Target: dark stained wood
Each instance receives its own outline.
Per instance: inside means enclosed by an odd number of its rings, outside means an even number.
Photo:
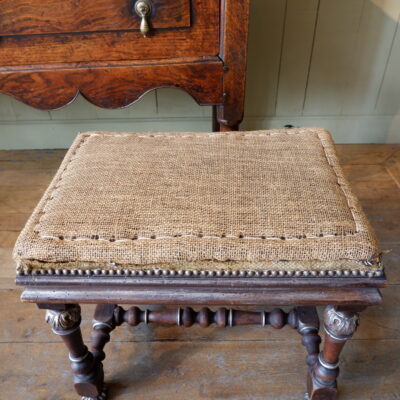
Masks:
[[[73,101],[77,94],[81,93],[87,100],[98,106],[106,108],[115,108],[127,106],[137,100],[147,92],[158,87],[175,87],[185,89],[200,104],[221,103],[223,66],[220,61],[171,64],[121,66],[120,67],[82,68],[26,71],[22,72],[0,72],[0,90],[34,107],[42,109],[53,109],[61,107]]]
[[[214,56],[219,53],[220,40],[219,23],[220,15],[219,0],[192,0],[191,26],[187,28],[154,29],[149,37],[144,38],[140,31],[118,30],[118,25],[112,31],[92,32],[77,34],[72,33],[68,34],[7,36],[1,37],[0,56],[0,66],[21,65],[25,66],[42,64],[88,62],[96,64],[100,61],[143,60],[172,59],[180,57],[191,57]],[[91,0],[90,4],[97,3]],[[156,16],[151,20],[154,23]],[[164,1],[168,7],[169,2]],[[72,4],[67,2],[65,6]]]
[[[297,315],[296,310],[292,310],[288,313],[280,309],[275,309],[270,312],[263,311],[257,312],[221,308],[215,311],[205,307],[198,311],[196,311],[189,307],[167,310],[155,310],[141,309],[135,306],[126,310],[119,306],[115,313],[115,317],[111,325],[120,325],[126,322],[129,326],[137,326],[142,323],[146,324],[151,323],[156,323],[166,325],[191,327],[196,323],[205,328],[215,323],[220,328],[248,325],[259,325],[264,326],[269,325],[276,329],[280,329],[288,324],[293,328],[297,328]]]
[[[357,327],[358,312],[363,311],[365,307],[338,306],[334,308],[338,312],[333,319],[325,314],[324,324],[325,334],[324,346],[323,350],[310,368],[308,379],[308,390],[309,400],[335,400],[337,396],[337,378],[339,374],[339,357],[346,343],[353,335]]]
[[[314,365],[317,359],[319,352],[319,346],[321,342],[321,338],[319,334],[319,328],[320,324],[318,315],[316,307],[299,307],[296,309],[297,323],[297,327],[298,331],[302,336],[302,343],[307,351],[307,355],[306,362],[309,369]]]
[[[106,344],[110,341],[110,332],[115,329],[114,313],[117,309],[117,305],[111,304],[97,304],[94,315],[94,321],[93,328],[91,336],[91,352],[93,356],[96,361],[101,362],[105,359],[105,355],[104,348]]]
[[[147,327],[143,325],[134,330],[135,334],[131,336],[132,330],[128,325],[124,325],[112,332],[112,341],[126,341],[131,343],[144,342],[149,340],[162,341],[178,340],[183,341],[197,340],[208,341],[228,341],[245,340],[251,342],[258,342],[266,339],[273,341],[295,339],[295,334],[290,330],[281,331],[267,328],[268,334],[258,326],[238,326],[233,329],[221,330],[212,325],[209,329],[202,328],[195,324],[192,329],[185,329],[175,326],[163,326],[158,324]],[[3,343],[26,342],[47,342],[54,341],[54,337],[50,330],[42,322],[44,312],[36,310],[35,304],[20,302],[20,291],[18,287],[13,290],[0,290],[0,310],[3,320],[0,338]],[[400,327],[399,309],[395,306],[400,302],[400,291],[394,286],[384,290],[384,301],[382,305],[370,307],[362,314],[360,327],[352,340],[374,340],[378,341],[387,340],[397,340]],[[89,337],[95,308],[94,305],[83,305],[81,327],[85,337]],[[146,305],[142,307],[152,310],[161,310],[159,306]],[[270,308],[264,305],[259,307],[251,307],[252,311]],[[199,311],[202,306],[193,306],[194,310]],[[211,307],[214,311],[219,307]],[[169,309],[168,306],[161,309]]]
[[[133,9],[134,1],[122,0],[89,0],[72,2],[68,1],[46,0],[2,0],[1,5],[0,36],[30,35],[43,34],[93,32],[139,29],[140,20]],[[190,27],[191,23],[190,12],[190,0],[151,0],[152,10],[149,20],[153,29]]]
[[[61,303],[67,299],[71,302],[82,303],[95,303],[149,304],[182,305],[188,304],[197,305],[271,305],[282,306],[286,305],[303,306],[352,304],[357,305],[374,305],[382,303],[382,298],[377,288],[327,289],[305,289],[301,288],[294,290],[273,288],[266,290],[262,288],[242,288],[238,286],[231,288],[207,288],[183,287],[178,290],[172,287],[168,288],[146,286],[135,288],[121,288],[117,290],[106,286],[94,288],[78,288],[74,287],[64,288],[55,286],[47,287],[26,286],[21,297],[22,301],[40,303],[40,302]]]
[[[71,366],[74,376],[74,385],[77,392],[80,396],[95,397],[102,393],[104,382],[104,376],[103,367],[100,360],[94,358],[92,353],[89,352],[83,341],[80,325],[80,317],[74,326],[64,330],[52,330],[58,335],[59,335],[69,351],[69,358],[71,362]],[[68,310],[72,307],[76,308],[76,306],[70,306],[65,304],[61,306],[47,304],[41,306],[46,308],[49,310],[53,310],[58,313],[68,313]],[[79,306],[78,309],[80,313]]]
[[[221,44],[220,56],[224,63],[224,105],[217,108],[217,117],[222,131],[237,130],[239,125],[243,118],[245,91],[245,76],[247,56],[247,46],[249,15],[249,8],[250,0],[222,0]]]
[[[212,132],[219,132],[220,130],[220,126],[217,119],[217,108],[216,106],[212,106],[212,124],[211,126]]]
[[[361,287],[378,287],[382,288],[388,286],[385,277],[361,277],[357,278],[347,277],[314,278],[300,277],[302,278],[266,277],[204,277],[181,277],[145,276],[141,277],[129,276],[108,276],[94,275],[88,276],[42,275],[41,274],[28,276],[17,276],[16,281],[17,285],[32,286],[45,286],[86,287],[111,287],[115,290],[131,287],[133,288],[146,286],[153,287],[171,287],[175,289],[185,287],[224,288],[230,288],[234,286],[247,289],[260,288],[311,288],[317,289],[326,288],[340,288],[345,289]]]

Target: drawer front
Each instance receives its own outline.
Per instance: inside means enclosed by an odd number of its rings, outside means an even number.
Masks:
[[[140,23],[135,11],[135,0],[1,0],[0,5],[0,35],[3,36],[70,33],[112,31],[119,31],[138,30]],[[151,0],[151,13],[149,17],[153,28],[181,28],[190,26],[190,0]]]
[[[214,56],[219,53],[220,29],[220,0],[150,0],[153,9],[148,19],[150,27],[150,36],[144,37],[140,30],[140,17],[133,11],[135,0],[100,0],[61,0],[57,6],[54,0],[33,1],[29,0],[0,0],[0,66],[66,63],[76,63],[118,61],[149,60]],[[53,4],[52,12],[44,13],[36,10],[33,17],[27,14],[34,8],[31,4]],[[27,3],[26,7],[18,7],[14,5]],[[92,10],[87,4],[92,4]],[[11,23],[13,17],[15,22]]]

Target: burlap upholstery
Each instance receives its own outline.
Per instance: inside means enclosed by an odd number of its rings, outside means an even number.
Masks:
[[[379,267],[379,250],[366,218],[342,173],[330,134],[324,130],[314,128],[230,133],[159,133],[155,134],[91,132],[78,135],[51,184],[18,239],[14,253],[20,272],[51,268],[112,269],[125,268],[134,270],[144,268],[202,270],[222,269],[271,270],[302,270],[347,269],[368,270]]]

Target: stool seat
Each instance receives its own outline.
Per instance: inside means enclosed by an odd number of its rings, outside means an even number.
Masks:
[[[379,247],[360,205],[343,176],[330,134],[321,128],[226,133],[129,133],[89,132],[78,135],[56,175],[17,241],[14,252],[18,274],[128,274],[197,275],[218,274],[264,276],[301,275],[314,276],[333,275],[378,275],[382,273]]]

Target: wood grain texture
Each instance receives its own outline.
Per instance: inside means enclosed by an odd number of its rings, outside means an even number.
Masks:
[[[353,190],[357,196],[363,200],[363,209],[371,212],[379,209],[398,211],[400,216],[400,188],[387,172],[383,165],[349,165],[343,167],[345,175],[352,183]]]
[[[220,42],[219,37],[219,0],[192,0],[192,19],[193,23],[190,28],[169,29],[153,30],[152,36],[144,38],[139,31],[110,31],[76,34],[38,35],[6,36],[2,37],[0,49],[0,66],[63,63],[133,60],[170,59],[181,57],[191,57],[213,56],[218,54]]]
[[[239,1],[231,0],[222,0],[222,7],[221,44],[220,57],[224,63],[224,75],[223,84],[224,106],[217,108],[217,118],[219,123],[228,131],[232,127],[235,131],[243,118],[245,94],[247,55],[247,44],[250,0],[243,0]]]
[[[341,164],[348,165],[375,165],[384,163],[392,157],[396,151],[400,151],[400,144],[363,144],[345,145],[337,144],[336,147]]]
[[[127,325],[123,325],[113,332],[113,340],[134,343],[146,341],[191,340],[205,341],[209,340],[222,341],[233,341],[239,339],[249,341],[260,341],[267,340],[278,341],[283,333],[287,339],[301,339],[290,329],[286,329],[281,334],[275,330],[258,326],[248,327],[242,327],[238,326],[233,329],[220,330],[214,325],[207,328],[202,328],[195,326],[189,330],[171,326],[166,327],[157,324],[141,325],[134,330],[135,334],[131,335],[132,329]],[[2,314],[4,323],[0,332],[0,342],[31,343],[42,343],[56,341],[52,333],[42,321],[44,313],[38,311],[34,304],[20,302],[20,289],[0,290],[0,310]],[[362,315],[362,328],[358,330],[356,338],[362,340],[398,339],[400,328],[399,309],[397,305],[400,301],[400,294],[397,286],[392,286],[384,290],[384,304],[368,308]],[[82,321],[81,325],[85,341],[89,341],[94,309],[94,305],[83,305],[82,310]],[[169,306],[165,307],[146,305],[142,307],[151,310],[170,310]],[[268,307],[261,306],[256,310],[272,310]],[[202,308],[197,306],[192,308],[198,311]],[[212,308],[217,311],[217,306]]]
[[[385,167],[387,171],[391,177],[396,183],[399,188],[400,188],[400,149],[398,149],[396,153],[394,153],[391,157],[387,159],[385,163]]]
[[[62,304],[66,301],[74,303],[90,304],[105,303],[136,304],[140,305],[145,304],[180,305],[192,304],[197,305],[230,305],[245,306],[266,305],[289,306],[342,305],[340,304],[371,305],[381,304],[382,298],[377,288],[327,289],[305,289],[299,288],[294,291],[290,289],[282,289],[274,288],[266,290],[265,289],[243,288],[237,285],[230,290],[211,287],[207,288],[182,288],[176,289],[165,287],[151,288],[143,285],[139,288],[122,287],[117,290],[106,286],[94,288],[72,287],[65,288],[54,286],[45,287],[37,286],[26,286],[21,296],[21,300],[25,302]]]
[[[125,107],[137,100],[147,92],[158,87],[173,87],[185,89],[199,104],[217,104],[223,102],[222,87],[223,66],[221,61],[209,61],[205,62],[149,65],[114,66],[95,68],[64,68],[49,70],[44,68],[31,71],[9,72],[0,72],[0,90],[34,107],[42,109],[55,109],[71,103],[79,92],[88,100],[95,105],[106,108],[114,108]]]
[[[305,374],[304,351],[298,339],[281,332],[281,341],[271,341],[266,334],[264,340],[254,342],[243,340],[238,336],[235,341],[214,341],[211,334],[207,342],[183,340],[164,342],[153,341],[136,343],[112,342],[107,349],[106,380],[109,384],[109,393],[113,400],[130,400],[134,397],[149,400],[168,400],[173,396],[175,400],[226,399],[246,400],[250,398],[250,387],[252,400],[291,400],[301,398],[305,391],[304,378]],[[22,344],[14,343],[0,344],[3,360],[0,369],[3,396],[15,400],[53,399],[76,400],[76,395],[71,389],[69,374],[63,373],[68,366],[63,345],[54,343]],[[396,399],[400,394],[398,382],[400,340],[380,340],[350,341],[344,352],[344,361],[342,365],[340,400],[362,400],[379,398]],[[244,386],[243,379],[248,383]]]
[[[5,36],[69,33],[128,30],[138,30],[140,25],[140,19],[134,11],[134,1],[126,0],[92,0],[69,2],[61,2],[54,0],[3,0],[1,4],[0,35]],[[190,27],[191,22],[190,9],[190,0],[151,0],[152,12],[149,18],[152,29],[167,28]]]

